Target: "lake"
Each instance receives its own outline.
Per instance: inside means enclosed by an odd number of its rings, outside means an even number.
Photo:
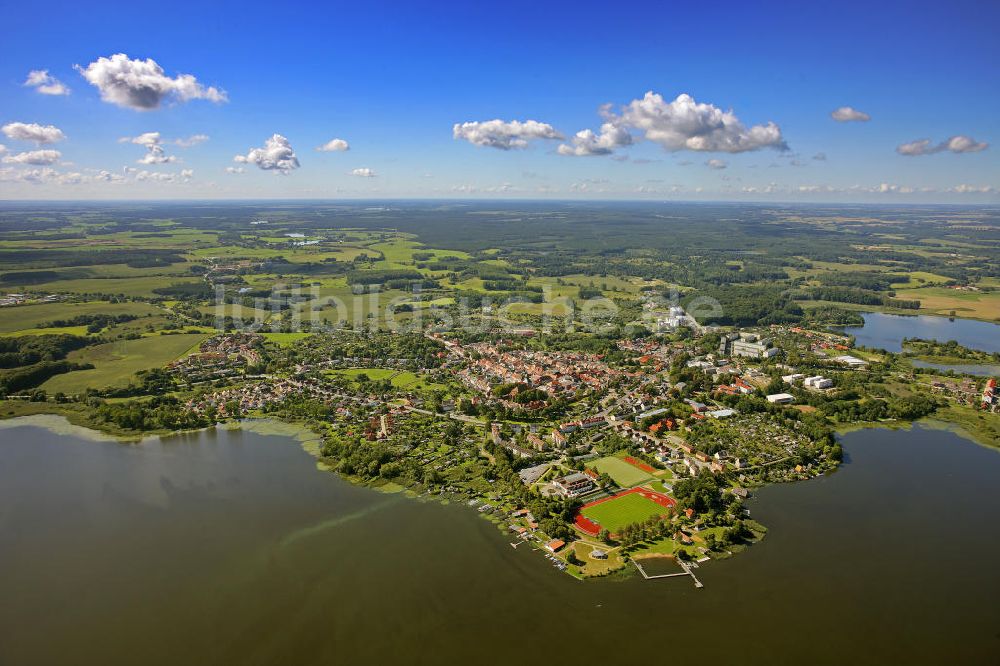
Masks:
[[[935,369],[946,372],[951,371],[977,376],[1000,376],[1000,366],[975,364],[947,364],[928,362],[917,359],[912,359],[911,362],[914,367]]]
[[[861,313],[865,322],[863,327],[846,327],[842,330],[846,333],[856,337],[856,345],[882,349],[892,352],[902,352],[902,338],[920,338],[937,340],[943,342],[954,340],[967,347],[992,353],[1000,351],[1000,325],[982,321],[922,315],[908,316],[869,312]]]
[[[767,539],[732,559],[704,564],[697,572],[706,587],[697,591],[688,579],[578,581],[556,571],[539,553],[509,547],[507,537],[466,506],[415,500],[350,485],[325,471],[291,438],[222,429],[136,444],[86,440],[28,424],[0,430],[0,663],[21,666],[37,664],[498,664],[670,662],[765,664],[797,663],[824,664],[997,664],[1000,660],[1000,529],[1000,454],[941,430],[863,430],[844,437],[847,464],[835,473],[813,481],[764,488],[752,501],[753,516],[771,528]]]

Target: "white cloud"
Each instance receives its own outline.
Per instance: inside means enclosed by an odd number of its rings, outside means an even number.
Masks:
[[[317,147],[316,150],[322,152],[337,152],[348,151],[350,147],[347,141],[339,138],[334,138],[322,145]]]
[[[949,192],[964,194],[990,194],[998,192],[998,188],[991,186],[977,186],[966,184],[961,184],[948,189]]]
[[[192,75],[180,74],[172,78],[166,75],[162,67],[152,59],[131,59],[126,54],[120,53],[107,57],[101,57],[84,68],[77,64],[76,68],[87,81],[98,89],[104,101],[123,107],[143,111],[158,108],[165,99],[175,99],[181,102],[197,99],[204,99],[218,103],[229,101],[226,93],[214,87],[205,87]]]
[[[526,148],[530,140],[541,139],[563,139],[564,137],[550,125],[533,120],[521,121],[504,121],[495,118],[494,120],[457,123],[453,125],[453,138],[465,140],[475,145],[495,148],[503,150],[520,149]]]
[[[717,159],[710,159],[705,162],[706,166],[710,167],[710,168],[719,170],[728,168],[728,164],[725,160]]]
[[[230,166],[225,168],[225,171],[230,174],[241,174],[245,173],[245,169],[242,167],[234,167]]]
[[[0,154],[4,154],[7,150],[6,146],[2,144],[0,144]]]
[[[61,159],[61,155],[60,151],[49,149],[30,151],[4,157],[2,162],[12,164],[43,165],[51,165],[56,163]]]
[[[839,122],[866,122],[871,119],[870,115],[849,106],[842,106],[831,112],[830,115],[833,119]]]
[[[148,152],[140,159],[136,163],[147,165],[172,163],[177,161],[176,156],[166,154],[162,145],[158,144],[150,144],[146,146]]]
[[[31,70],[23,86],[35,88],[38,93],[46,95],[67,95],[71,92],[67,86],[57,79],[49,74],[48,70]]]
[[[946,151],[957,153],[964,153],[979,152],[988,148],[989,144],[984,142],[979,142],[971,137],[963,135],[955,135],[937,144],[932,144],[931,139],[921,139],[899,145],[896,150],[899,154],[907,156],[917,156],[933,154]]]
[[[53,143],[66,139],[65,134],[57,127],[50,125],[45,126],[35,123],[12,122],[7,124],[0,128],[7,137],[11,139],[25,141],[31,141],[40,144],[46,144]]]
[[[696,151],[737,153],[768,148],[787,150],[787,145],[782,136],[780,129],[774,122],[747,128],[732,111],[723,111],[712,104],[698,103],[689,95],[681,94],[671,102],[666,102],[662,96],[650,91],[641,99],[634,100],[624,107],[618,122],[641,131],[646,139],[658,143],[669,151],[691,150]]]
[[[0,181],[11,182],[20,182],[38,184],[49,184],[67,185],[79,184],[88,178],[79,172],[61,172],[49,167],[16,170],[9,167],[0,170]]]
[[[181,138],[174,140],[175,144],[183,148],[190,148],[199,145],[208,141],[210,137],[204,134],[196,134],[186,138]]]
[[[182,169],[180,173],[180,177],[186,182],[193,178],[195,172],[191,169]]]
[[[351,171],[351,175],[359,177],[370,178],[376,177],[377,175],[373,169],[365,167],[361,168],[356,168]]]
[[[167,155],[162,144],[162,138],[160,132],[147,132],[134,137],[122,137],[118,142],[126,142],[144,146],[148,152],[136,163],[147,165],[172,163],[179,161],[177,157],[172,155]]]
[[[602,124],[599,135],[588,128],[577,132],[572,139],[572,145],[563,144],[559,146],[558,151],[561,155],[583,156],[606,155],[610,154],[617,148],[633,144],[633,138],[627,129],[611,121]]]
[[[161,136],[159,132],[147,132],[134,137],[123,137],[119,139],[119,143],[131,143],[144,146],[158,144],[161,142]]]
[[[253,148],[245,155],[238,155],[233,158],[235,162],[245,164],[253,164],[263,170],[273,170],[286,175],[295,169],[299,168],[300,164],[294,151],[285,137],[279,134],[275,134],[266,140],[263,148]]]

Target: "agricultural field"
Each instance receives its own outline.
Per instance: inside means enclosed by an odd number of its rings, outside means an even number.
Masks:
[[[920,300],[922,312],[944,315],[949,315],[953,310],[957,316],[994,321],[1000,321],[1000,292],[980,292],[964,291],[942,287],[928,287],[919,289],[903,290],[897,292],[899,298]]]

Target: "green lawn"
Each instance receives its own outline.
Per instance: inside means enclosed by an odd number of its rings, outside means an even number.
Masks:
[[[59,391],[70,394],[80,393],[89,387],[99,388],[127,385],[137,371],[161,367],[195,349],[198,344],[209,336],[205,334],[177,334],[152,336],[135,340],[123,340],[81,349],[70,353],[67,360],[95,365],[94,369],[75,371],[53,377],[43,384],[42,388],[51,393]]]
[[[663,515],[667,509],[637,493],[632,493],[582,510],[583,515],[613,533],[625,525],[644,521],[651,516]]]
[[[609,474],[618,485],[626,488],[641,484],[652,479],[653,477],[640,469],[615,456],[607,456],[591,462],[588,466],[600,472]]]

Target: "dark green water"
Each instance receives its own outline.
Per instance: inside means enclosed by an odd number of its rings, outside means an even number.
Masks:
[[[602,663],[879,664],[1000,664],[1000,455],[942,431],[860,431],[844,439],[850,463],[826,479],[766,488],[753,503],[754,515],[772,529],[766,540],[733,560],[706,564],[697,573],[707,587],[697,591],[686,579],[579,582],[555,571],[538,553],[511,549],[503,535],[468,508],[415,501],[358,488],[320,471],[294,440],[242,432],[214,432],[133,446],[75,439],[28,426],[0,430],[0,664],[313,664]]]

